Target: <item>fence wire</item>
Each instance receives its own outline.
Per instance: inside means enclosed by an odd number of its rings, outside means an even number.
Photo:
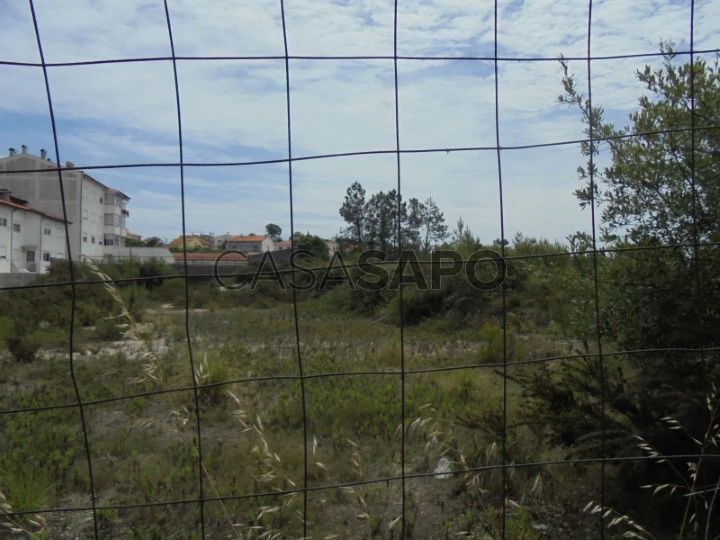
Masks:
[[[406,377],[410,375],[492,368],[502,374],[502,464],[462,468],[451,472],[455,475],[500,469],[502,476],[502,534],[506,538],[508,514],[508,473],[512,469],[574,464],[579,465],[600,464],[600,511],[598,515],[598,536],[605,539],[606,463],[654,461],[654,456],[611,456],[607,450],[605,359],[664,352],[698,353],[703,361],[707,353],[720,351],[720,347],[668,348],[608,351],[603,348],[598,258],[608,254],[655,249],[693,248],[695,291],[698,302],[702,294],[699,269],[700,248],[720,246],[720,243],[700,242],[697,225],[697,191],[695,173],[696,133],[720,128],[720,123],[710,127],[696,127],[694,65],[696,54],[718,52],[714,49],[694,50],[695,1],[690,2],[689,50],[674,53],[690,57],[690,128],[667,129],[603,137],[594,132],[592,80],[592,62],[667,56],[661,52],[600,56],[592,56],[593,1],[588,1],[586,56],[565,58],[587,62],[587,105],[591,113],[588,138],[521,145],[503,145],[500,127],[500,102],[499,65],[503,62],[557,62],[557,57],[504,57],[499,54],[498,23],[498,0],[494,2],[494,56],[405,56],[398,54],[398,1],[394,0],[392,56],[300,56],[291,54],[288,44],[284,0],[279,0],[284,50],[284,56],[180,56],[175,54],[171,13],[167,0],[163,0],[171,56],[46,63],[34,0],[29,0],[40,63],[0,60],[0,65],[42,69],[53,138],[57,176],[62,200],[70,278],[69,282],[32,284],[4,289],[26,290],[71,286],[71,313],[69,325],[69,366],[75,397],[75,402],[37,407],[17,407],[0,410],[0,416],[65,409],[77,409],[81,425],[89,480],[89,504],[15,511],[3,515],[7,517],[91,511],[95,538],[101,538],[98,512],[102,510],[121,510],[193,504],[199,507],[198,527],[202,538],[207,538],[205,508],[207,502],[246,500],[295,494],[302,495],[303,537],[308,537],[308,493],[397,481],[401,483],[401,537],[407,537],[407,480],[434,477],[435,473],[409,473],[406,469]],[[305,373],[296,289],[292,293],[297,374],[249,377],[204,383],[198,379],[198,367],[193,352],[190,318],[190,284],[192,279],[212,278],[214,274],[192,274],[188,273],[185,194],[185,170],[189,167],[237,167],[287,163],[291,249],[295,250],[294,187],[293,164],[298,162],[375,155],[396,155],[396,192],[402,197],[402,157],[411,154],[465,152],[494,152],[496,156],[501,239],[505,241],[505,219],[503,177],[503,155],[519,150],[582,144],[589,144],[589,177],[591,204],[592,250],[525,255],[507,255],[504,241],[499,246],[502,259],[519,261],[540,258],[591,256],[593,265],[594,311],[597,353],[591,352],[509,361],[507,335],[508,317],[507,286],[502,285],[502,362],[408,369],[406,362],[403,288],[399,287],[400,311],[400,370],[365,370],[313,373]],[[68,168],[62,165],[48,70],[67,67],[125,63],[170,62],[172,66],[177,113],[178,163],[90,164],[73,167],[80,170],[100,170],[178,166],[181,198],[183,274],[162,275],[163,280],[184,279],[184,326],[192,385],[153,390],[99,399],[83,399],[76,377],[74,327],[79,287],[126,283],[143,283],[154,276],[107,280],[80,280],[74,275],[63,174]],[[234,384],[254,384],[272,381],[299,382],[302,417],[303,449],[303,485],[297,488],[230,496],[209,496],[205,490],[200,393],[204,389]],[[180,499],[121,505],[99,505],[91,455],[86,413],[87,407],[160,395],[178,394],[192,391],[195,408],[194,421],[197,468],[197,495]],[[595,184],[594,149],[602,142],[645,135],[689,132],[691,136],[690,180],[692,196],[693,244],[664,245],[651,247],[598,248]],[[235,162],[189,162],[184,159],[183,131],[178,62],[246,61],[284,60],[288,158]],[[366,480],[309,486],[309,443],[306,384],[309,380],[347,377],[360,375],[400,378],[400,474]],[[336,61],[341,60],[384,60],[394,62],[394,112],[395,148],[353,152],[300,156],[293,154],[291,91],[291,65],[294,60]],[[596,360],[600,383],[601,417],[601,458],[550,460],[516,463],[506,462],[508,437],[508,369],[515,366],[550,363],[581,358]],[[439,60],[477,62],[490,61],[494,63],[495,146],[408,149],[401,145],[398,61],[435,61]],[[666,460],[698,459],[702,454],[665,455]],[[396,235],[398,247],[403,245],[401,221],[398,217]],[[0,171],[0,175],[37,172],[30,170]],[[705,453],[701,457],[717,459],[720,455]],[[295,267],[280,272],[295,275]],[[423,264],[440,264],[435,261],[419,261]],[[401,214],[400,202],[396,211]]]
[[[69,367],[76,397],[78,410],[82,427],[84,448],[86,454],[90,492],[91,507],[93,515],[94,538],[98,538],[98,523],[96,505],[96,494],[89,440],[85,414],[85,408],[77,382],[74,358],[74,326],[77,297],[70,245],[70,236],[68,226],[68,214],[62,173],[58,168],[58,178],[61,197],[66,238],[66,246],[70,269],[70,276],[72,291],[69,330]],[[47,67],[45,65],[43,47],[35,7],[33,0],[29,0],[29,4],[42,67],[45,86],[48,102],[48,109],[51,123],[56,162],[61,164],[58,137]]]

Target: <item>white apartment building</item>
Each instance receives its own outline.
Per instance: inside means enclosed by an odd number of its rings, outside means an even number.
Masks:
[[[127,204],[130,198],[120,191],[109,187],[82,171],[75,169],[71,162],[66,162],[62,174],[65,203],[69,228],[71,256],[73,260],[102,259],[106,253],[105,246],[124,247],[126,234]],[[10,147],[9,155],[0,159],[0,188],[8,189],[15,196],[28,201],[28,207],[56,216],[64,216],[57,165],[48,158],[45,150],[41,150],[39,156],[31,155],[24,144],[19,152]]]
[[[27,207],[27,201],[12,196],[8,191],[0,190],[0,273],[26,272],[43,273],[49,270],[51,259],[66,259],[66,250],[65,222],[61,218]]]

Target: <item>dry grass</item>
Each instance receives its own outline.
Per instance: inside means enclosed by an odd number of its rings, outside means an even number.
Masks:
[[[3,492],[0,492],[0,529],[3,528],[11,535],[22,535],[27,538],[34,540],[40,540],[44,538],[47,533],[47,524],[44,518],[41,514],[37,514],[23,517],[19,516],[11,516],[13,509]]]
[[[687,461],[685,473],[645,439],[636,435],[639,448],[656,463],[670,467],[678,481],[659,484],[649,484],[641,487],[652,491],[652,497],[666,494],[670,496],[679,495],[686,499],[684,515],[678,526],[677,539],[684,540],[691,530],[694,536],[702,534],[702,538],[709,540],[711,520],[718,493],[720,489],[720,479],[712,486],[700,488],[698,484],[699,473],[703,466],[709,449],[720,449],[720,425],[719,421],[720,405],[717,389],[713,385],[705,400],[706,406],[710,416],[707,428],[702,440],[693,437],[685,427],[675,418],[668,416],[661,419],[668,430],[681,431],[698,447],[698,457],[696,461]],[[592,514],[602,513],[602,518],[607,521],[607,528],[625,528],[624,537],[646,540],[657,540],[652,533],[626,515],[620,513],[611,508],[603,507],[592,500],[583,510]],[[698,511],[701,507],[707,513],[704,525],[698,521]]]
[[[168,385],[161,367],[153,350],[149,337],[142,332],[137,322],[132,315],[110,277],[99,269],[95,264],[87,264],[99,278],[105,281],[105,289],[121,310],[117,318],[127,320],[127,327],[123,335],[125,339],[140,341],[146,346],[142,354],[144,374],[129,381],[136,384],[144,384],[151,380],[158,389],[168,389]],[[191,424],[187,408],[176,403],[172,393],[162,395],[168,404],[169,412],[175,420],[176,431],[192,450],[194,456],[198,458],[200,454],[195,439],[194,431],[190,428]],[[205,361],[195,368],[193,374],[195,387],[199,386],[209,371],[206,357]],[[238,540],[243,538],[229,514],[225,505],[219,500],[220,505],[231,529]],[[210,486],[215,497],[220,497],[213,478],[209,473],[205,465],[201,462],[202,471]],[[155,424],[153,419],[145,419],[135,423],[139,427],[145,429]]]

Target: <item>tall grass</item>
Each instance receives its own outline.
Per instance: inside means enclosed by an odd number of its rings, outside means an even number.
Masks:
[[[635,436],[638,441],[638,448],[656,464],[667,466],[674,474],[676,481],[659,484],[649,484],[641,487],[652,491],[651,497],[659,497],[665,495],[669,497],[678,496],[685,500],[683,516],[677,527],[677,540],[685,540],[691,533],[693,538],[701,538],[709,540],[712,529],[712,519],[720,486],[720,477],[710,485],[701,486],[698,484],[701,472],[711,453],[717,454],[720,449],[720,401],[717,390],[713,383],[711,390],[704,399],[709,415],[709,421],[702,439],[695,439],[679,421],[671,416],[665,416],[661,420],[669,431],[682,431],[696,445],[698,452],[696,460],[685,462],[685,468],[678,467],[669,457],[664,455],[643,437]],[[607,522],[607,529],[624,529],[623,537],[645,540],[657,540],[656,536],[629,516],[603,506],[592,500],[583,510],[592,514],[602,513],[601,518]]]

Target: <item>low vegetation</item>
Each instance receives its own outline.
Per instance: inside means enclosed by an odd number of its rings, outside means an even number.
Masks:
[[[287,285],[299,276],[283,264],[281,279],[260,280],[254,289],[226,290],[207,277],[176,278],[160,264],[75,265],[71,287],[69,265],[57,265],[37,282],[51,287],[5,291],[0,294],[0,389],[0,527],[34,538],[92,537],[96,524],[101,538],[197,538],[202,527],[209,538],[300,538],[305,531],[311,538],[593,538],[605,527],[608,537],[708,539],[720,535],[718,443],[718,337],[720,294],[718,241],[718,130],[711,127],[720,103],[717,65],[694,62],[695,126],[709,128],[692,133],[677,128],[690,125],[689,65],[678,65],[670,53],[662,69],[637,74],[649,94],[624,132],[605,122],[600,108],[591,111],[566,68],[562,101],[577,109],[596,135],[610,138],[611,166],[593,173],[595,191],[590,191],[588,167],[581,167],[580,203],[603,199],[601,238],[608,250],[596,254],[592,236],[578,231],[561,244],[521,235],[484,244],[460,221],[449,233],[432,201],[410,203],[406,215],[426,216],[425,234],[415,236],[417,252],[426,255],[429,244],[457,251],[465,260],[480,249],[504,250],[507,274],[501,287],[479,291],[461,274],[444,278],[440,288],[425,291],[411,283],[390,287],[397,263],[383,262],[382,286],[373,291],[349,286],[363,276],[357,252],[343,251],[348,274],[333,260],[306,260],[320,278],[308,290],[294,291]],[[369,208],[358,184],[347,192],[348,242],[358,247],[394,247],[392,237],[376,238],[386,224],[382,210],[398,202],[394,193],[374,195]],[[432,267],[423,261],[414,267],[414,279],[430,280]],[[600,145],[582,145],[584,157],[596,156]],[[489,279],[495,270],[485,262],[477,273]],[[266,269],[260,263],[240,268],[247,274]],[[99,510],[92,514],[90,496],[92,487]],[[657,126],[676,131],[658,135]]]

